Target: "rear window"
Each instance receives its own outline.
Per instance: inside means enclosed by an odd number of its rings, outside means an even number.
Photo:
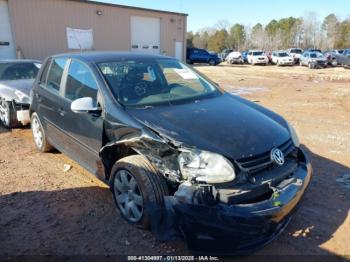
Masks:
[[[59,92],[61,81],[65,65],[66,65],[67,59],[65,58],[57,58],[52,61],[48,74],[46,87],[51,90],[57,92]]]
[[[34,79],[36,76],[40,68],[41,64],[39,63],[32,63],[24,62],[26,63],[16,62],[12,63],[8,62],[10,63],[0,63],[0,80],[4,81],[7,80],[13,80],[30,79]]]

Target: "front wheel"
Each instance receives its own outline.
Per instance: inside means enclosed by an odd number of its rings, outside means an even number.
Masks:
[[[151,214],[164,205],[164,196],[168,195],[168,188],[164,178],[159,174],[157,172],[153,166],[145,157],[138,155],[132,155],[124,158],[116,162],[113,167],[111,173],[110,185],[114,200],[122,215],[129,223],[142,225],[141,226],[146,229],[150,227],[152,219]]]
[[[7,128],[11,128],[19,126],[20,124],[17,119],[17,117],[16,112],[13,106],[13,103],[0,98],[0,120],[5,127]]]
[[[333,59],[331,63],[332,66],[336,67],[338,64],[337,60],[335,59]]]
[[[52,150],[53,148],[46,138],[46,135],[44,129],[40,120],[37,114],[35,113],[33,113],[31,117],[31,126],[33,139],[36,147],[40,152],[48,152]]]
[[[215,60],[211,59],[209,61],[209,65],[211,66],[215,66],[216,64]]]

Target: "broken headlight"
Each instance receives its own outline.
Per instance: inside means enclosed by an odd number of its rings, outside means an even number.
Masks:
[[[300,145],[299,139],[295,130],[291,124],[290,125],[288,121],[287,123],[290,135],[295,147],[299,147]]]
[[[224,157],[218,154],[206,151],[196,150],[187,150],[182,152],[181,152],[178,158],[180,169],[182,174],[185,179],[193,179],[197,182],[208,183],[221,183],[233,181],[236,177],[233,165]]]
[[[14,92],[15,94],[18,98],[18,102],[21,103],[25,103],[29,104],[30,102],[30,98],[24,93],[18,90],[17,90]]]

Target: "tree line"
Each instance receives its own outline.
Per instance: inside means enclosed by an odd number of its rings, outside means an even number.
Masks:
[[[350,17],[343,20],[339,19],[335,14],[329,14],[321,23],[316,13],[310,12],[299,18],[290,17],[277,20],[273,19],[265,26],[260,23],[256,23],[253,27],[237,23],[231,26],[227,20],[220,20],[214,27],[204,28],[194,33],[191,31],[187,33],[187,46],[201,48],[216,52],[220,52],[224,49],[232,49],[241,51],[249,49],[278,50],[294,47],[307,48],[319,48],[323,50],[350,48]]]

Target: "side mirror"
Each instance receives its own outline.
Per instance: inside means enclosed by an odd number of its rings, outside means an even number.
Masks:
[[[101,108],[97,106],[96,101],[95,101],[90,97],[84,97],[74,100],[71,104],[71,110],[75,113],[96,113],[101,112]]]

